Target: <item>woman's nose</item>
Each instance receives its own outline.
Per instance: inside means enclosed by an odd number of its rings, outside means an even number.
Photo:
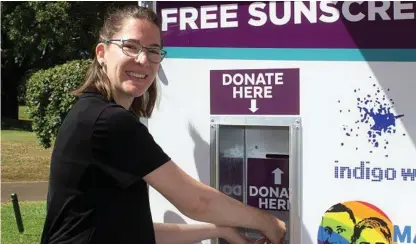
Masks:
[[[143,51],[139,53],[139,56],[138,54],[135,60],[137,62],[144,66],[147,66],[149,63],[146,52],[144,51]]]

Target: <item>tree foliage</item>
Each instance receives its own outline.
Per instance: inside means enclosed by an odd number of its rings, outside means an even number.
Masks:
[[[45,148],[49,148],[53,140],[56,136],[63,120],[76,100],[76,97],[70,93],[81,85],[90,64],[92,60],[75,60],[44,70],[40,70],[33,74],[28,81],[26,99],[29,109],[29,117],[33,120],[32,125],[33,130],[36,134],[39,142]]]
[[[105,14],[109,8],[127,5],[138,5],[137,1],[124,2],[120,1],[109,2],[67,1],[35,1],[9,2],[1,1],[1,8],[2,23],[1,28],[2,75],[2,113],[7,114],[10,109],[17,110],[17,88],[20,84],[24,92],[26,78],[38,70],[45,69],[73,60],[85,59],[90,58],[97,38],[98,31],[102,24]]]

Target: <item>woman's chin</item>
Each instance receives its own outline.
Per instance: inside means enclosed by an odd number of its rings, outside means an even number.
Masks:
[[[133,97],[138,97],[142,96],[145,92],[146,91],[143,87],[133,86],[127,86],[129,87],[125,87],[124,91],[128,94]]]
[[[135,90],[130,92],[131,96],[135,98],[140,97],[145,93],[145,91],[141,89],[139,90]]]

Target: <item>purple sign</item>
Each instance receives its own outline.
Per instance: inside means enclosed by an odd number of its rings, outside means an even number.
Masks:
[[[225,194],[239,201],[243,202],[243,158],[237,158],[221,157],[219,161],[219,190]]]
[[[210,98],[211,114],[219,115],[223,114],[241,115],[248,114],[271,115],[299,115],[300,110],[299,99],[299,69],[253,69],[249,70],[210,70]]]
[[[260,48],[375,48],[384,49],[395,48],[399,49],[416,48],[416,31],[414,31],[416,23],[416,2],[410,1],[363,1],[359,2],[349,1],[322,1],[318,2],[312,1],[244,2],[189,2],[163,1],[157,3],[157,10],[163,20],[164,44],[168,47],[237,47]]]
[[[247,188],[248,192],[247,201],[248,205],[262,209],[278,211],[289,211],[289,162],[288,158],[270,159],[248,158],[247,161]]]

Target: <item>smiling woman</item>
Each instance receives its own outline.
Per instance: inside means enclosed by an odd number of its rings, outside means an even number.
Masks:
[[[84,84],[73,93],[76,95],[80,95],[89,88],[93,88],[103,94],[109,99],[113,99],[127,109],[131,109],[136,115],[146,117],[150,116],[156,101],[157,93],[157,87],[154,81],[161,62],[167,53],[162,48],[160,29],[161,27],[161,21],[154,13],[145,9],[136,9],[136,13],[131,7],[113,13],[101,30],[99,36],[98,44],[95,49],[96,56],[88,73]]]
[[[192,178],[177,166],[158,144],[145,126],[140,122],[139,117],[150,117],[157,97],[156,80],[155,78],[166,52],[162,50],[161,29],[161,22],[157,15],[150,9],[135,6],[117,10],[110,14],[100,32],[100,37],[95,49],[95,57],[82,86],[73,93],[80,96],[65,118],[59,130],[52,155],[46,218],[41,243],[172,243],[193,243],[206,239],[221,237],[232,243],[245,243],[249,242],[233,227],[249,228],[260,231],[275,244],[280,242],[286,230],[284,222],[261,210],[247,206]],[[149,204],[148,183],[177,207],[183,214],[195,220],[209,223],[198,225],[186,225],[153,223]]]

